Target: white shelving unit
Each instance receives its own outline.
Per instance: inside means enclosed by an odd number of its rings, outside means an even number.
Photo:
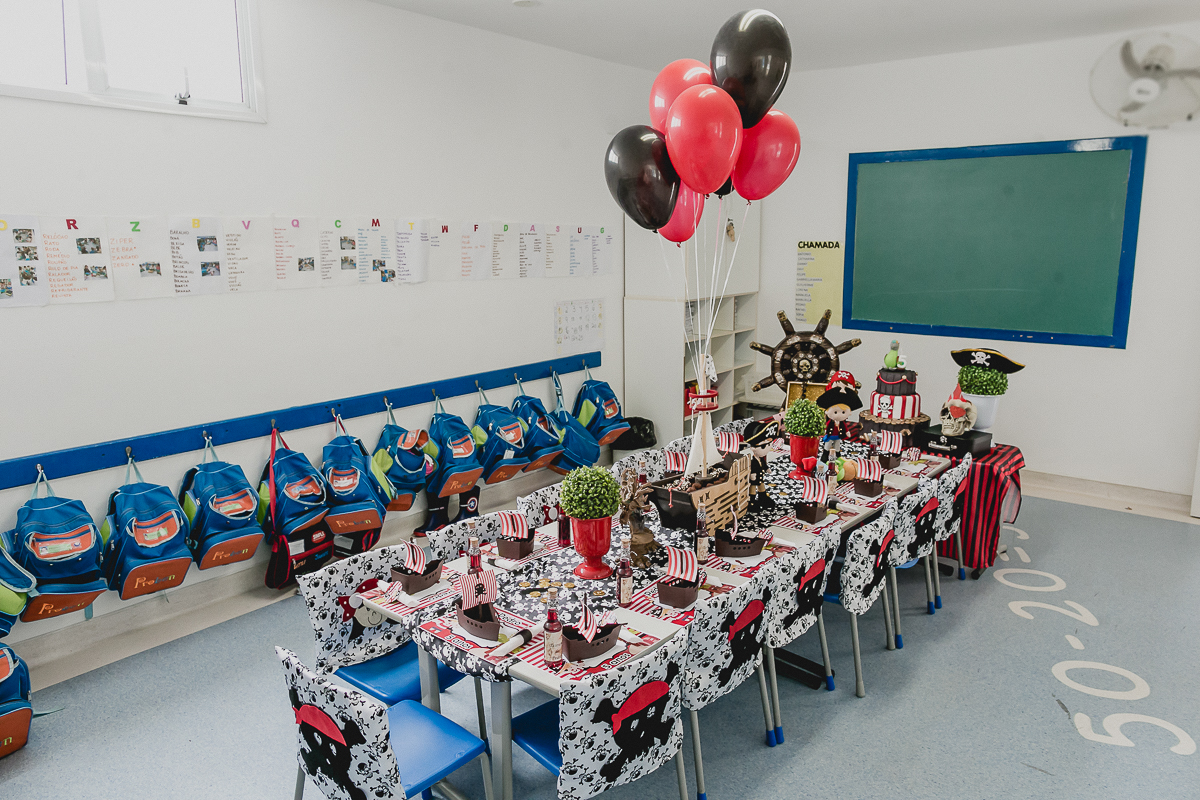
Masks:
[[[711,317],[707,301],[683,300],[682,258],[675,246],[625,220],[626,293],[624,315],[625,369],[625,414],[653,419],[660,445],[692,432],[692,418],[685,413],[684,384],[697,377],[687,348],[701,337],[697,320],[706,327]],[[727,202],[723,221],[716,218],[717,204],[710,198],[700,230],[706,230],[708,259],[711,265],[714,233],[723,234],[731,219],[740,240],[732,273],[715,310],[711,347],[716,372],[719,409],[711,415],[714,427],[739,417],[736,405],[740,404],[762,368],[758,356],[749,346],[757,331],[761,228],[759,203],[754,203],[742,226],[744,201]],[[698,295],[694,270],[687,277],[689,298]],[[709,276],[701,269],[701,289],[707,292]],[[672,272],[663,265],[665,253]]]

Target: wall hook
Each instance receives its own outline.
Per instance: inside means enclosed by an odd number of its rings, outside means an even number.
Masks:
[[[132,450],[131,446],[127,446],[125,449],[126,454],[127,458],[132,458]]]

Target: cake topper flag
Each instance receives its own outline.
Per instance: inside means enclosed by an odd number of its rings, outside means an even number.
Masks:
[[[698,575],[698,563],[696,553],[692,550],[666,546],[668,556],[667,577],[690,583],[696,582]]]
[[[426,567],[426,557],[422,548],[406,541],[402,541],[402,544],[405,549],[405,555],[404,566],[405,570],[413,574],[418,575],[424,574]]]

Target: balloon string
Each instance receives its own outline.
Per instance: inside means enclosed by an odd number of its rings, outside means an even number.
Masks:
[[[735,258],[741,239],[744,234],[745,221],[748,217],[748,213],[751,205],[750,201],[747,201],[746,208],[744,212],[743,220],[741,229],[735,233],[735,245],[732,253],[722,290],[721,298],[723,303],[725,289],[727,286],[730,275],[731,276]]]
[[[685,350],[694,370],[696,366],[695,358],[689,343],[689,339],[690,335],[687,329],[686,316],[679,318],[684,335]],[[670,265],[670,261],[665,250],[664,237],[657,236],[664,265],[668,273],[669,280],[674,283],[673,271]],[[683,275],[684,279],[684,292],[685,316],[687,306],[689,302],[686,281],[686,264]],[[679,298],[677,294],[673,296],[678,302]],[[682,250],[682,244],[677,246]]]
[[[710,273],[710,293],[709,308],[714,311],[710,315],[709,324],[706,331],[706,350],[711,353],[711,342],[716,316],[715,312],[717,279],[718,273],[718,256],[721,239],[720,230],[720,221],[723,216],[723,198],[718,198],[718,208],[714,244],[714,256]]]

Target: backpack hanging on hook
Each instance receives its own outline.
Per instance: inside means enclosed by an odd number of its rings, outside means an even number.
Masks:
[[[33,711],[30,701],[31,684],[27,665],[11,647],[0,644],[0,758],[10,755],[26,745]]]
[[[479,459],[483,466],[482,478],[486,485],[495,485],[520,474],[530,463],[530,459],[518,454],[525,449],[524,432],[520,419],[506,407],[489,403],[485,393],[476,382],[481,402],[471,431],[479,451]]]
[[[437,466],[426,482],[427,491],[433,497],[444,498],[465,492],[473,488],[483,472],[477,453],[474,439],[470,430],[458,416],[445,412],[440,400],[435,393],[434,400],[435,409],[429,429],[429,439],[424,450],[435,459]]]
[[[30,597],[36,593],[36,580],[34,576],[21,567],[9,552],[7,542],[15,532],[10,531],[5,534],[0,534],[0,638],[6,636],[10,631],[13,624],[24,609]]]
[[[267,567],[265,582],[269,588],[282,588],[291,582],[295,574],[306,574],[320,568],[330,561],[334,544],[328,530],[322,523],[328,510],[328,487],[322,475],[313,467],[303,452],[290,450],[277,429],[273,427],[271,435],[271,452],[259,486],[259,520],[272,546],[272,555]]]
[[[387,507],[388,511],[404,512],[410,509],[418,492],[425,487],[426,476],[432,472],[436,466],[433,460],[423,449],[430,436],[423,430],[409,431],[397,424],[391,406],[385,399],[387,420],[380,435],[372,460],[373,464],[385,474],[392,490]]]
[[[386,475],[372,461],[360,439],[349,435],[339,415],[334,413],[335,426],[342,432],[324,447],[321,473],[329,488],[328,502],[329,508],[324,520],[334,538],[335,549],[340,557],[370,549],[378,539],[384,519],[388,497],[384,485],[389,484]]]
[[[610,444],[631,428],[629,423],[624,419],[618,399],[607,382],[594,380],[585,361],[584,366],[586,377],[577,394],[572,412],[575,417],[594,437],[601,446]]]
[[[564,475],[575,468],[594,465],[598,461],[600,454],[600,446],[591,433],[573,416],[565,408],[561,383],[557,373],[553,373],[556,395],[556,407],[551,416],[556,426],[562,433],[561,442],[565,452],[550,469]]]
[[[518,452],[519,456],[530,460],[524,471],[533,472],[550,466],[561,456],[563,449],[561,442],[562,434],[555,425],[540,399],[525,394],[520,378],[514,374],[519,393],[513,402],[512,411],[521,423],[524,440],[524,449]]]
[[[259,498],[239,465],[219,460],[210,438],[206,433],[204,455],[201,463],[186,473],[179,494],[179,500],[191,527],[187,543],[200,570],[248,560],[254,556],[265,534],[258,521]]]

